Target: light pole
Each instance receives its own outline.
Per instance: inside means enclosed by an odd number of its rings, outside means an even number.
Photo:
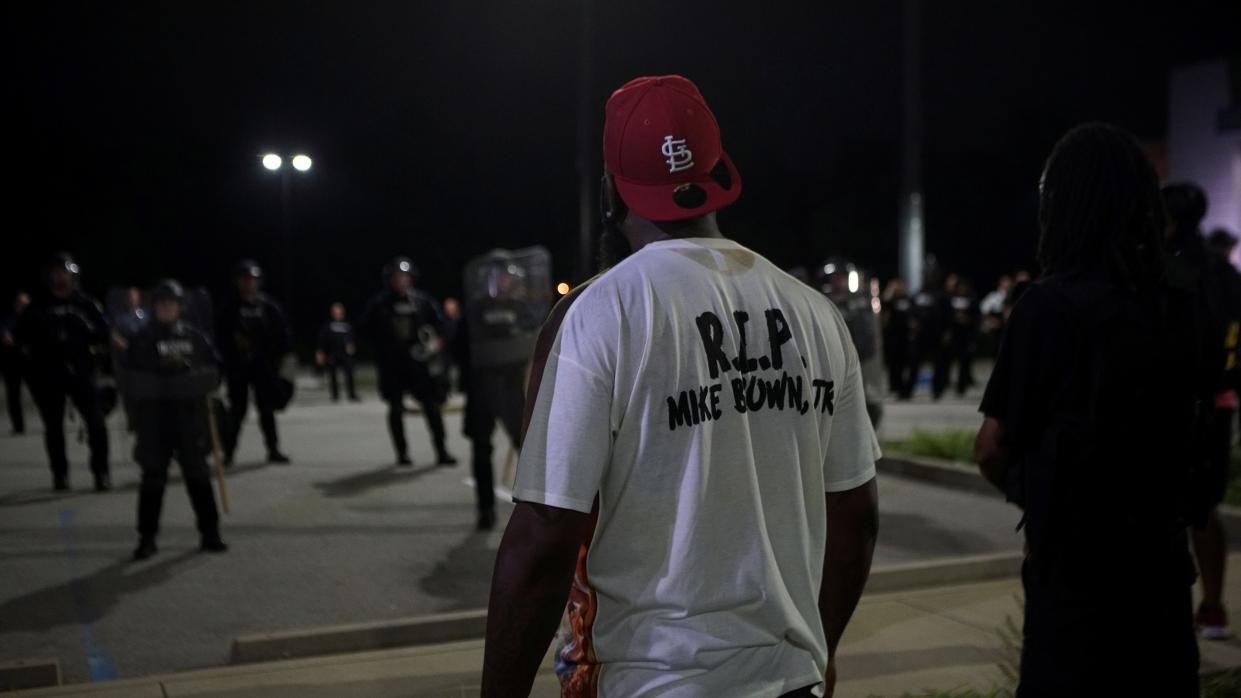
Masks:
[[[276,153],[269,152],[261,155],[261,165],[269,171],[280,175],[281,218],[283,259],[283,301],[287,309],[292,303],[292,275],[290,219],[292,174],[284,164],[284,158]],[[307,173],[312,167],[312,160],[308,155],[297,153],[290,158],[292,169],[300,173]]]
[[[920,52],[921,0],[905,0],[902,6],[903,18],[903,64],[900,227],[899,238],[899,272],[904,278],[910,293],[915,294],[922,288],[924,272],[924,255],[923,202],[921,181],[922,155],[922,106],[920,66]]]

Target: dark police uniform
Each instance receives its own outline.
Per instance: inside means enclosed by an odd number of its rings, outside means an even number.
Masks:
[[[890,390],[901,399],[909,399],[915,386],[916,376],[911,376],[910,365],[911,348],[910,327],[913,304],[907,294],[902,292],[891,297],[884,306],[884,345],[885,363],[888,369]]]
[[[183,321],[167,324],[152,320],[132,338],[124,356],[128,393],[133,402],[136,438],[135,459],[142,468],[138,510],[138,531],[143,541],[153,543],[158,532],[164,492],[171,458],[177,458],[204,549],[221,549],[218,514],[206,458],[210,448],[206,397],[219,383],[219,359],[207,335]]]
[[[99,490],[109,487],[108,436],[97,381],[99,369],[107,366],[109,329],[100,306],[94,299],[75,289],[66,297],[60,298],[50,294],[34,302],[18,320],[15,333],[16,341],[26,359],[26,376],[45,427],[45,445],[57,490],[67,487],[68,468],[63,427],[66,397],[72,402],[85,423],[91,454],[90,467]]]
[[[357,400],[354,382],[354,372],[353,357],[349,350],[355,343],[351,324],[345,321],[333,321],[324,324],[320,331],[318,339],[318,350],[324,355],[325,368],[329,375],[329,380],[331,399],[336,402],[339,398],[338,370],[344,374],[346,393],[350,400]]]
[[[472,467],[475,483],[479,529],[490,529],[495,523],[495,508],[492,435],[498,420],[517,450],[521,449],[526,373],[529,351],[506,361],[489,361],[485,358],[473,356],[471,323],[462,323],[452,348],[461,371],[460,386],[466,397],[463,431],[472,443]],[[503,342],[506,337],[518,338],[529,323],[521,323],[519,315],[528,312],[528,306],[516,304],[511,308],[493,306],[480,313],[479,322],[489,343]]]
[[[1054,276],[1032,284],[1013,310],[980,411],[1005,425],[1007,496],[1021,507],[1028,553],[1023,568],[1025,611],[1021,696],[1120,695],[1197,696],[1198,650],[1192,621],[1191,588],[1194,576],[1186,535],[1192,477],[1184,455],[1192,449],[1199,368],[1192,333],[1182,326],[1194,313],[1186,298],[1170,292],[1145,300],[1097,275]],[[1099,666],[1155,667],[1153,671],[1099,672]]]
[[[911,345],[907,391],[910,395],[916,388],[922,366],[929,361],[933,366],[932,391],[934,399],[939,399],[948,385],[948,375],[949,365],[946,338],[946,321],[950,306],[947,295],[942,289],[923,289],[913,297]]]
[[[949,299],[951,309],[950,340],[950,362],[956,364],[957,375],[956,390],[959,395],[964,395],[967,390],[974,385],[973,363],[977,348],[978,334],[981,322],[981,313],[977,298],[970,292],[956,292]]]
[[[403,396],[408,393],[419,403],[425,414],[439,462],[447,464],[455,462],[447,452],[445,444],[445,431],[437,397],[437,385],[426,360],[430,352],[427,345],[442,335],[443,318],[437,303],[428,295],[415,289],[403,296],[386,289],[371,300],[362,316],[362,327],[374,349],[381,396],[388,404],[388,427],[399,462],[408,463],[408,450],[403,421]]]
[[[261,292],[250,298],[234,295],[221,314],[217,334],[226,377],[229,405],[229,418],[224,435],[226,462],[231,462],[247,410],[249,391],[253,388],[261,428],[269,460],[286,461],[280,452],[274,411],[279,405],[280,378],[279,371],[281,361],[291,348],[290,332],[283,310],[273,299]]]

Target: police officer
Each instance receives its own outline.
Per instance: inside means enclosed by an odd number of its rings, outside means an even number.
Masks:
[[[930,362],[933,368],[932,387],[933,397],[938,400],[947,387],[949,363],[947,359],[947,315],[950,308],[947,287],[933,261],[929,261],[923,286],[913,298],[912,331],[912,347],[909,369],[909,393],[915,391],[923,364]],[[947,281],[952,281],[951,274]]]
[[[388,403],[388,426],[399,465],[412,465],[403,423],[403,397],[408,393],[421,405],[433,438],[438,464],[451,465],[458,461],[446,451],[444,426],[437,397],[437,384],[428,363],[444,350],[442,335],[443,316],[436,302],[428,295],[414,288],[416,269],[408,257],[398,257],[384,267],[383,277],[387,287],[371,300],[363,314],[362,326],[374,349],[382,398]]]
[[[47,295],[34,302],[18,320],[15,335],[16,342],[26,359],[27,379],[45,427],[45,445],[53,475],[54,490],[68,490],[68,465],[63,428],[66,397],[71,401],[81,416],[86,427],[91,455],[90,464],[97,492],[111,489],[105,413],[98,384],[99,369],[107,367],[109,329],[99,304],[79,289],[79,265],[66,253],[58,253],[51,258],[46,270]]]
[[[331,398],[334,403],[339,399],[338,371],[343,372],[347,396],[350,401],[355,402],[359,400],[355,391],[353,358],[357,349],[351,324],[347,322],[344,305],[338,302],[331,305],[330,312],[330,321],[322,326],[319,334],[316,361],[318,365],[328,372]]]
[[[464,433],[471,440],[473,477],[475,481],[479,530],[490,530],[496,522],[495,509],[492,436],[498,422],[503,427],[515,449],[519,451],[522,444],[522,427],[527,369],[539,332],[550,308],[550,254],[541,246],[518,251],[496,250],[467,264],[465,280],[469,303],[465,310],[467,321],[460,324],[452,348],[461,372],[460,386],[466,395]]]
[[[175,457],[180,467],[200,535],[200,549],[207,552],[225,552],[227,548],[219,533],[219,518],[205,455],[210,447],[207,416],[207,397],[220,383],[219,360],[207,335],[181,319],[186,294],[176,280],[164,280],[151,291],[154,318],[131,338],[124,353],[123,364],[128,376],[126,387],[134,406],[136,440],[135,458],[142,470],[138,507],[139,543],[133,554],[135,560],[147,559],[157,552],[156,540],[170,460]]]
[[[243,421],[247,411],[249,393],[252,387],[269,463],[286,464],[291,460],[279,450],[275,412],[280,406],[281,379],[279,373],[280,362],[291,347],[290,331],[283,310],[274,300],[261,291],[262,270],[255,261],[247,259],[237,264],[235,276],[236,293],[224,307],[220,317],[217,335],[223,360],[229,403],[229,418],[224,437],[225,463],[232,464]]]
[[[910,398],[915,383],[910,376],[910,325],[913,306],[903,279],[898,277],[890,280],[885,290],[883,302],[883,340],[885,360],[888,371],[890,389],[899,399],[906,400]]]
[[[957,370],[956,393],[963,397],[967,390],[974,385],[973,363],[977,348],[978,333],[981,323],[981,313],[978,300],[969,281],[963,279],[958,281],[949,300],[951,309],[950,338],[950,352],[949,361],[956,364]]]

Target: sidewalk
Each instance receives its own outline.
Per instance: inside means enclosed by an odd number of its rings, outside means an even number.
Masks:
[[[1020,626],[1020,581],[1013,579],[865,596],[846,634],[839,662],[840,678],[837,697],[896,696],[928,689],[988,688],[1004,685],[1001,665],[1015,666],[1015,652],[1005,649],[1004,629],[1008,619]],[[323,698],[349,695],[381,698],[401,696],[462,697],[478,695],[483,642],[477,640],[429,646],[220,668],[93,685],[82,685],[22,692],[17,696],[88,696],[92,698],[177,698],[182,696],[253,698]],[[1208,672],[1241,666],[1241,640],[1202,644],[1202,669]],[[1241,609],[1241,553],[1229,558],[1227,601],[1232,609]],[[558,686],[547,660],[531,695],[538,697],[558,695]]]

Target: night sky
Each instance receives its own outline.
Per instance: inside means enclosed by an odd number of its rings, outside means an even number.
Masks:
[[[9,213],[0,261],[0,292],[38,285],[37,267],[53,248],[78,255],[86,289],[100,297],[111,284],[147,284],[167,275],[222,291],[237,257],[253,256],[266,266],[275,295],[284,289],[278,178],[258,165],[263,151],[305,152],[315,160],[311,173],[294,177],[292,312],[300,340],[309,340],[328,303],[339,298],[356,310],[379,286],[379,267],[395,253],[411,254],[424,270],[424,287],[439,296],[459,293],[463,262],[491,248],[543,244],[553,252],[558,277],[578,282],[576,140],[582,4],[569,0],[516,2],[7,3],[4,12]],[[725,232],[786,266],[815,264],[828,255],[845,255],[886,277],[896,271],[902,32],[900,1],[731,3],[709,2],[597,2],[592,5],[591,171],[599,170],[602,105],[611,90],[638,74],[678,72],[697,82],[721,123],[723,139],[746,184],[740,202],[720,215]],[[1198,60],[1241,55],[1241,3],[1085,3],[940,2],[924,3],[922,45],[927,250],[985,287],[1000,273],[1033,263],[1035,182],[1050,145],[1072,124],[1095,119],[1113,121],[1151,142],[1165,137],[1168,69]]]

